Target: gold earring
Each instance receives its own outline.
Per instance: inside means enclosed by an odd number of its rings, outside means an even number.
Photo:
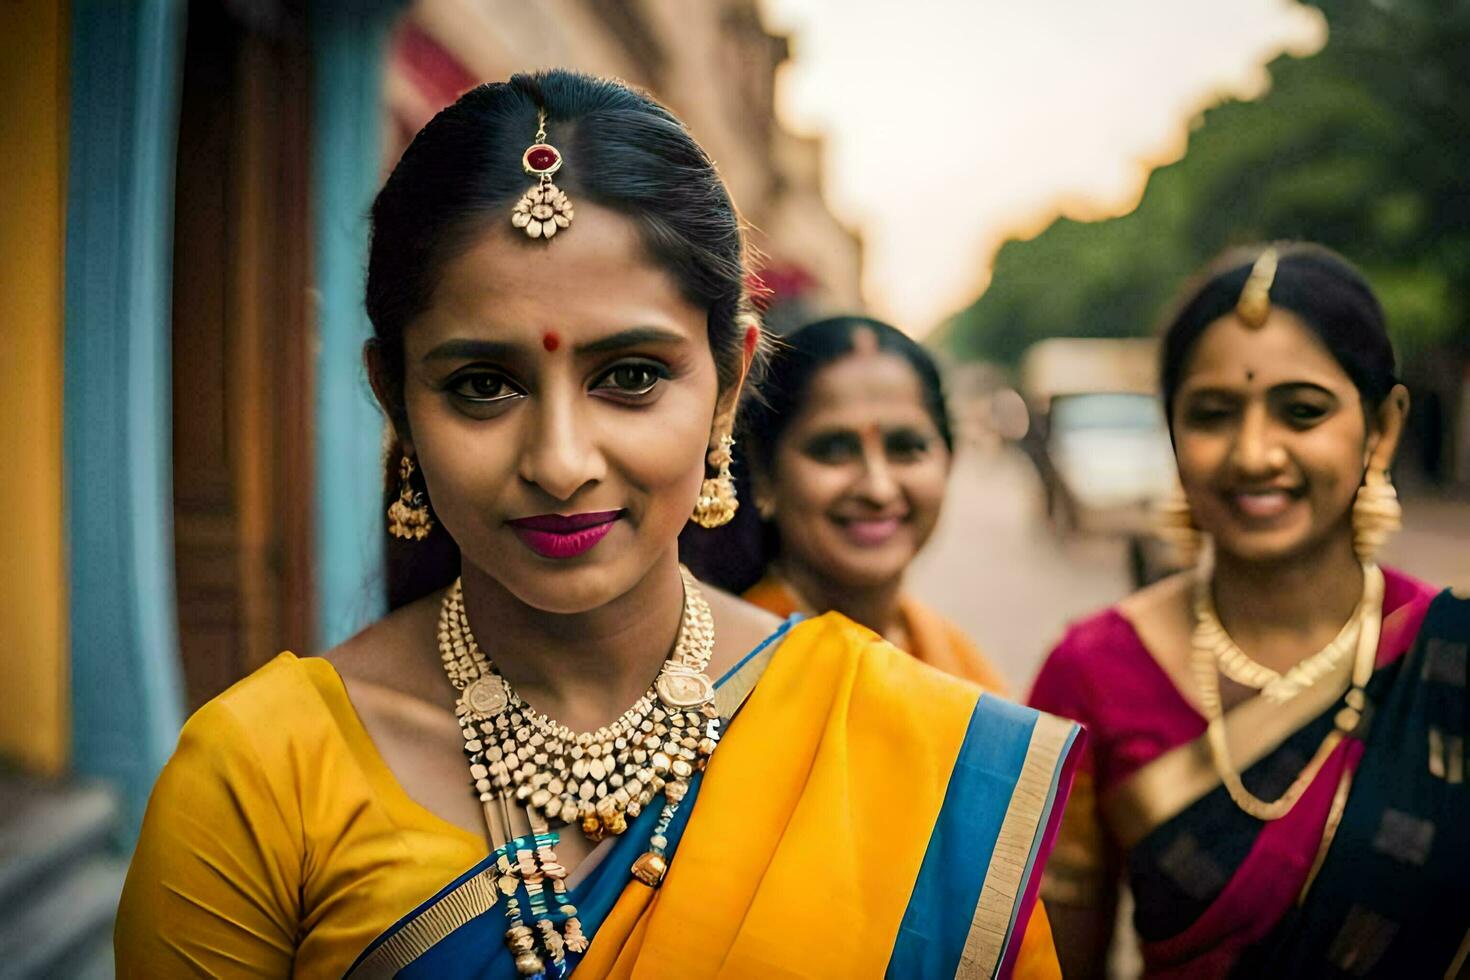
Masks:
[[[1156,514],[1159,536],[1172,550],[1179,561],[1191,566],[1197,563],[1201,551],[1202,535],[1194,521],[1187,497],[1181,488],[1176,487],[1172,494],[1157,505]]]
[[[1371,562],[1390,536],[1401,528],[1402,509],[1395,489],[1384,469],[1369,469],[1356,495],[1352,517],[1354,550],[1362,562]]]
[[[398,499],[391,504],[387,512],[389,533],[396,537],[405,540],[422,540],[427,537],[434,524],[423,494],[413,488],[410,478],[415,468],[410,456],[402,455],[400,462],[400,490]]]
[[[734,480],[730,468],[733,457],[732,450],[735,439],[727,432],[720,437],[718,446],[710,451],[707,458],[710,465],[718,467],[717,477],[704,479],[692,516],[695,523],[704,528],[714,528],[730,523],[739,507]]]

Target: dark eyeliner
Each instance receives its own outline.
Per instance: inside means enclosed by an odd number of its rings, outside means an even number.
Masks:
[[[629,398],[639,398],[651,395],[659,386],[660,382],[671,380],[674,375],[667,365],[653,359],[638,358],[619,361],[609,366],[596,375],[589,390],[610,393],[616,397]],[[627,388],[605,384],[621,370],[642,371],[653,377],[651,382],[641,388]]]
[[[443,382],[442,389],[453,398],[465,403],[480,406],[493,405],[523,394],[523,390],[511,380],[505,372],[484,366],[471,365],[454,373]],[[493,378],[505,389],[501,393],[491,396],[472,394],[460,390],[463,385],[478,378]]]

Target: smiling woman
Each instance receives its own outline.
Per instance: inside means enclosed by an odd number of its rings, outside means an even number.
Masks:
[[[703,588],[677,561],[680,528],[728,521],[736,501],[728,454],[739,396],[760,354],[746,305],[743,242],[735,210],[710,160],[666,108],[621,84],[555,70],[473,89],[427,124],[400,160],[375,203],[366,301],[376,334],[365,351],[371,380],[397,439],[388,463],[392,614],[321,657],[283,655],[197,712],[154,791],[118,918],[117,959],[121,976],[232,974],[315,977],[814,976],[1055,976],[1056,959],[1034,894],[1082,739],[1076,724],[1004,703],[923,667],[838,614],[785,622],[731,596]]]
[[[1464,768],[1466,675],[1464,647],[1418,636],[1435,590],[1373,561],[1375,551],[1399,520],[1388,472],[1408,408],[1379,305],[1359,272],[1320,246],[1293,244],[1227,257],[1189,295],[1163,337],[1162,385],[1184,500],[1177,529],[1208,538],[1199,565],[1073,627],[1042,668],[1031,703],[1083,721],[1093,736],[1045,888],[1068,976],[1098,973],[1110,933],[1118,880],[1126,866],[1148,976],[1443,976],[1465,936],[1464,909],[1470,906],[1470,846],[1456,828],[1470,820]]]
[[[928,352],[896,328],[869,318],[850,316],[815,322],[791,334],[747,420],[756,503],[763,521],[765,577],[744,594],[747,599],[778,614],[835,610],[870,628],[929,665],[1004,694],[1004,681],[960,630],[903,590],[904,573],[935,529],[948,481],[953,443],[939,372]]]

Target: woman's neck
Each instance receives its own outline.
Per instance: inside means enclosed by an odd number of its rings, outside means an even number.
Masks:
[[[492,577],[468,565],[463,570],[464,606],[480,647],[527,703],[575,731],[590,731],[612,722],[646,691],[676,643],[682,619],[683,589],[676,552],[670,549],[633,588],[598,608],[575,614],[549,613],[521,602]]]
[[[775,572],[794,592],[801,603],[816,613],[834,610],[881,635],[901,648],[907,648],[907,638],[904,632],[900,606],[902,579],[898,578],[877,586],[862,588],[849,588],[837,584],[827,577],[796,563],[778,562]]]
[[[1237,644],[1262,663],[1281,671],[1326,645],[1354,613],[1362,597],[1364,585],[1361,564],[1353,552],[1350,528],[1328,537],[1320,546],[1286,560],[1264,563],[1245,561],[1224,553],[1216,554],[1212,585],[1214,601],[1221,621]]]

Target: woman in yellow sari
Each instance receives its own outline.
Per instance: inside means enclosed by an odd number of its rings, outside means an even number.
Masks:
[[[745,599],[780,616],[834,609],[877,632],[924,663],[1003,695],[1005,682],[963,631],[902,588],[905,571],[936,528],[949,474],[954,443],[937,365],[923,348],[893,326],[867,317],[843,316],[812,323],[789,335],[747,414],[746,425],[757,508],[761,518],[763,578],[744,592]]]
[[[390,615],[321,658],[284,654],[201,709],[189,722],[151,800],[119,913],[115,947],[120,976],[597,977],[1056,975],[1049,931],[1034,897],[1081,738],[1075,724],[998,701],[920,664],[837,614],[786,623],[733,597],[704,589],[676,561],[681,526],[726,522],[738,504],[727,461],[736,403],[761,343],[744,294],[743,244],[734,208],[708,157],[663,106],[619,84],[555,70],[474,89],[431,121],[406,151],[375,202],[368,272],[369,373],[398,439],[390,464]]]

